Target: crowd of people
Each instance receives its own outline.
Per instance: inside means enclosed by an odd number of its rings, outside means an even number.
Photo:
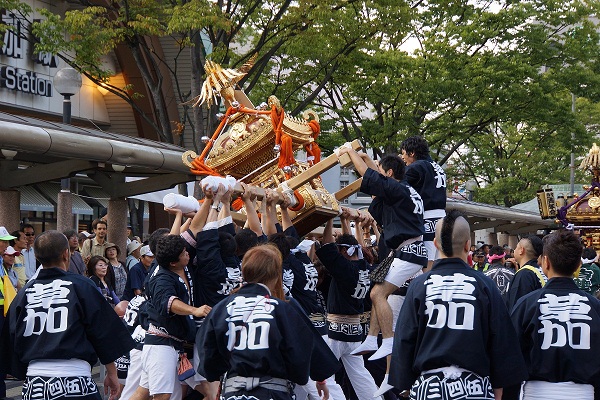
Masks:
[[[441,399],[592,399],[600,397],[600,361],[595,357],[600,348],[600,272],[595,249],[585,247],[572,231],[557,231],[542,238],[535,235],[521,238],[516,247],[471,244],[471,232],[467,219],[456,211],[446,212],[446,179],[443,169],[430,158],[426,140],[413,136],[402,143],[399,154],[386,155],[376,162],[365,154],[342,146],[338,154],[348,154],[362,179],[360,191],[373,197],[368,212],[341,208],[339,230],[328,220],[321,235],[298,236],[289,212],[289,199],[276,190],[266,190],[259,206],[255,189],[244,184],[245,227],[237,227],[231,216],[232,184],[214,176],[201,181],[204,198],[197,212],[186,213],[176,208],[164,209],[173,216],[173,226],[154,231],[145,242],[131,237],[125,250],[107,240],[110,229],[104,220],[93,221],[93,236],[71,232],[46,231],[36,236],[31,224],[11,233],[0,226],[1,274],[13,284],[17,295],[5,311],[5,292],[0,290],[0,371],[23,381],[23,399],[100,399],[91,369],[98,361],[106,367],[105,389],[112,399],[287,399]],[[0,400],[6,395],[0,385]]]

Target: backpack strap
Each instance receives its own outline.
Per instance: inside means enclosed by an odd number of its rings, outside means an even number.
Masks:
[[[530,265],[525,265],[518,270],[517,273],[522,270],[525,269],[529,270],[535,273],[539,280],[542,288],[543,287],[545,286],[545,281],[541,273],[538,268],[536,268]]]

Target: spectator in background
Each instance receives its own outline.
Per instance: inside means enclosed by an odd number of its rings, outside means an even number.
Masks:
[[[123,300],[130,300],[135,296],[141,294],[144,287],[144,282],[148,274],[150,268],[155,258],[148,245],[142,247],[140,253],[141,255],[140,260],[129,272],[123,296]]]
[[[505,297],[509,312],[513,308],[519,298],[535,290],[542,288],[545,284],[547,279],[537,261],[543,250],[543,244],[541,239],[537,236],[531,235],[520,240],[515,249],[514,258],[521,268],[516,272]]]
[[[36,271],[38,266],[33,246],[36,236],[35,231],[33,226],[29,224],[23,224],[22,230],[25,234],[27,241],[26,248],[20,251],[24,258],[25,271],[27,279],[30,279],[34,275]]]
[[[126,229],[127,237],[127,245],[129,245],[134,238],[132,235],[133,235],[133,230],[131,225],[127,225]]]
[[[140,250],[143,245],[137,240],[132,240],[127,246],[127,256],[125,264],[126,271],[130,271],[133,266],[139,262],[141,255]]]
[[[21,290],[22,286],[19,281],[19,277],[13,267],[15,261],[15,257],[21,254],[12,247],[13,246],[8,246],[6,250],[3,253],[3,264],[4,272],[9,278],[15,290]]]
[[[107,273],[109,266],[108,260],[101,256],[92,256],[87,265],[87,274],[94,283],[98,290],[113,307],[120,301],[116,294],[113,286],[107,281]]]
[[[492,246],[489,253],[489,259],[491,263],[488,269],[485,273],[485,275],[491,278],[496,284],[502,295],[504,295],[508,290],[511,281],[514,276],[515,272],[514,268],[509,268],[510,262],[506,260],[506,254],[501,246]]]
[[[104,257],[105,251],[107,247],[108,242],[106,241],[107,233],[107,222],[101,219],[97,219],[93,221],[92,225],[95,236],[93,239],[87,239],[81,248],[81,253],[84,261],[88,262],[91,257],[96,255]]]
[[[109,268],[111,268],[114,276],[114,284],[115,292],[120,299],[123,295],[125,289],[128,273],[128,271],[124,265],[119,260],[121,253],[120,249],[117,244],[110,243],[106,243],[105,256],[109,263]]]
[[[83,231],[78,234],[79,250],[80,251],[85,241],[93,235],[86,231]]]
[[[11,241],[11,245],[16,251],[20,253],[19,255],[15,257],[13,268],[19,278],[19,285],[24,286],[27,281],[27,277],[25,268],[24,257],[21,253],[27,246],[27,237],[23,231],[18,230],[11,233],[12,236],[15,236],[15,240]]]
[[[77,274],[81,275],[85,275],[86,270],[86,266],[81,255],[79,251],[79,246],[78,235],[75,230],[67,230],[62,233],[68,238],[70,254],[70,259],[68,271]]]
[[[600,269],[596,263],[598,257],[596,252],[593,248],[589,247],[584,249],[581,259],[582,264],[579,272],[575,278],[575,283],[577,284],[578,288],[593,296],[594,296],[600,291]]]
[[[490,266],[490,265],[486,260],[486,256],[484,252],[480,250],[477,250],[474,257],[474,262],[472,268],[477,271],[486,273]]]

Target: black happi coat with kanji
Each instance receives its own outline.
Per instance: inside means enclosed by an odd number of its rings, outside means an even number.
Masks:
[[[228,296],[232,290],[238,287],[241,283],[241,272],[239,260],[234,254],[223,256],[219,242],[219,231],[230,232],[226,229],[219,228],[200,231],[197,236],[197,245],[196,249],[197,259],[197,264],[194,268],[194,272],[193,279],[196,286],[194,300],[194,305],[198,307],[205,305],[213,306]]]
[[[512,311],[511,316],[529,372],[529,380],[536,380],[552,382],[570,382],[595,385],[596,389],[600,388],[600,361],[598,357],[600,353],[600,301],[578,288],[572,278],[555,277],[549,280],[543,288],[526,295],[519,300]]]
[[[160,330],[163,336],[157,335],[146,334],[145,339],[145,344],[160,345],[170,345],[180,349],[182,346],[181,341],[193,342],[197,328],[191,315],[178,315],[172,312],[169,306],[175,298],[186,304],[191,305],[191,294],[189,288],[178,274],[160,266],[153,273],[148,282],[146,292],[148,299],[145,304],[147,313],[148,323]],[[171,337],[176,339],[171,339],[165,336]]]
[[[409,389],[422,372],[455,365],[484,377],[489,376],[493,388],[498,388],[523,381],[527,376],[525,365],[519,349],[515,332],[510,322],[510,318],[495,284],[492,280],[469,267],[463,260],[456,258],[445,258],[435,263],[431,271],[415,278],[410,285],[398,319],[395,332],[389,380],[390,384],[401,390]]]
[[[364,299],[368,294],[370,286],[369,271],[369,265],[364,259],[358,260],[348,260],[340,254],[334,242],[325,245],[316,251],[317,256],[332,277],[328,293],[327,306],[328,313],[342,315],[356,316],[364,312]],[[355,327],[339,327],[340,324],[328,322],[328,336],[333,339],[348,342],[362,342],[362,329],[359,324]]]
[[[103,365],[112,362],[135,347],[135,343],[123,323],[89,278],[64,271],[58,268],[43,268],[35,279],[30,280],[17,294],[10,307],[3,329],[0,345],[0,371],[6,372],[20,379],[25,379],[28,364],[32,361],[44,359],[78,359],[86,361],[92,366],[99,360]]]
[[[413,187],[421,196],[425,210],[445,209],[446,205],[446,177],[445,173],[441,167],[429,157],[426,159],[417,160],[406,167],[405,178],[409,185]]]
[[[365,173],[362,181],[360,191],[370,195],[376,196],[369,207],[369,211],[377,223],[383,227],[384,239],[388,248],[397,249],[405,240],[424,235],[423,204],[421,197],[414,188],[410,186],[404,181],[400,182],[385,176],[369,168]]]
[[[259,284],[246,284],[236,292],[217,304],[208,315],[199,330],[196,341],[200,362],[198,372],[209,381],[218,380],[225,373],[230,377],[238,376],[247,377],[268,377],[285,379],[298,384],[306,384],[309,377],[318,381],[323,380],[336,372],[340,365],[306,316],[302,314],[300,306],[272,297],[266,286]]]

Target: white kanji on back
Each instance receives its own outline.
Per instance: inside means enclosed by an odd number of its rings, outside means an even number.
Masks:
[[[469,303],[477,300],[474,295],[475,287],[472,282],[476,282],[475,278],[459,273],[447,276],[437,275],[431,275],[424,283],[426,286],[426,308],[425,313],[428,317],[427,327],[438,329],[446,328],[458,330],[473,330],[474,325],[475,311],[474,304]]]
[[[410,197],[415,207],[413,211],[414,214],[423,214],[424,210],[423,202],[421,197],[417,191],[412,187],[407,185],[408,188],[410,192]]]
[[[69,287],[73,282],[57,279],[47,284],[40,284],[36,283],[30,287],[26,289],[26,296],[27,302],[25,306],[27,313],[25,320],[26,324],[24,336],[39,335],[43,332],[53,333],[62,332],[67,329],[68,315],[68,307],[63,306],[53,307],[57,305],[67,304],[69,302],[68,297],[70,291]]]
[[[279,301],[263,296],[249,297],[249,298],[238,296],[225,307],[229,316],[225,319],[228,323],[228,341],[227,348],[230,350],[247,350],[266,349],[270,346],[268,344],[270,325],[268,321],[274,318],[271,314]]]
[[[475,287],[471,282],[477,281],[474,277],[470,277],[460,273],[457,273],[449,276],[432,275],[425,281],[426,289],[426,300],[429,301],[438,299],[443,301],[464,300],[476,300],[474,295]]]
[[[440,165],[435,162],[431,162],[431,164],[436,174],[434,177],[436,180],[436,188],[445,188],[446,186],[446,175],[443,169]]]
[[[543,298],[538,299],[541,316],[539,318],[543,326],[537,331],[543,335],[541,349],[545,350],[551,347],[563,347],[567,344],[574,349],[590,349],[590,343],[591,329],[588,323],[580,322],[572,322],[577,320],[584,321],[593,319],[588,315],[592,307],[588,304],[589,299],[576,293],[570,293],[564,296],[557,296],[553,294],[546,293]]]

